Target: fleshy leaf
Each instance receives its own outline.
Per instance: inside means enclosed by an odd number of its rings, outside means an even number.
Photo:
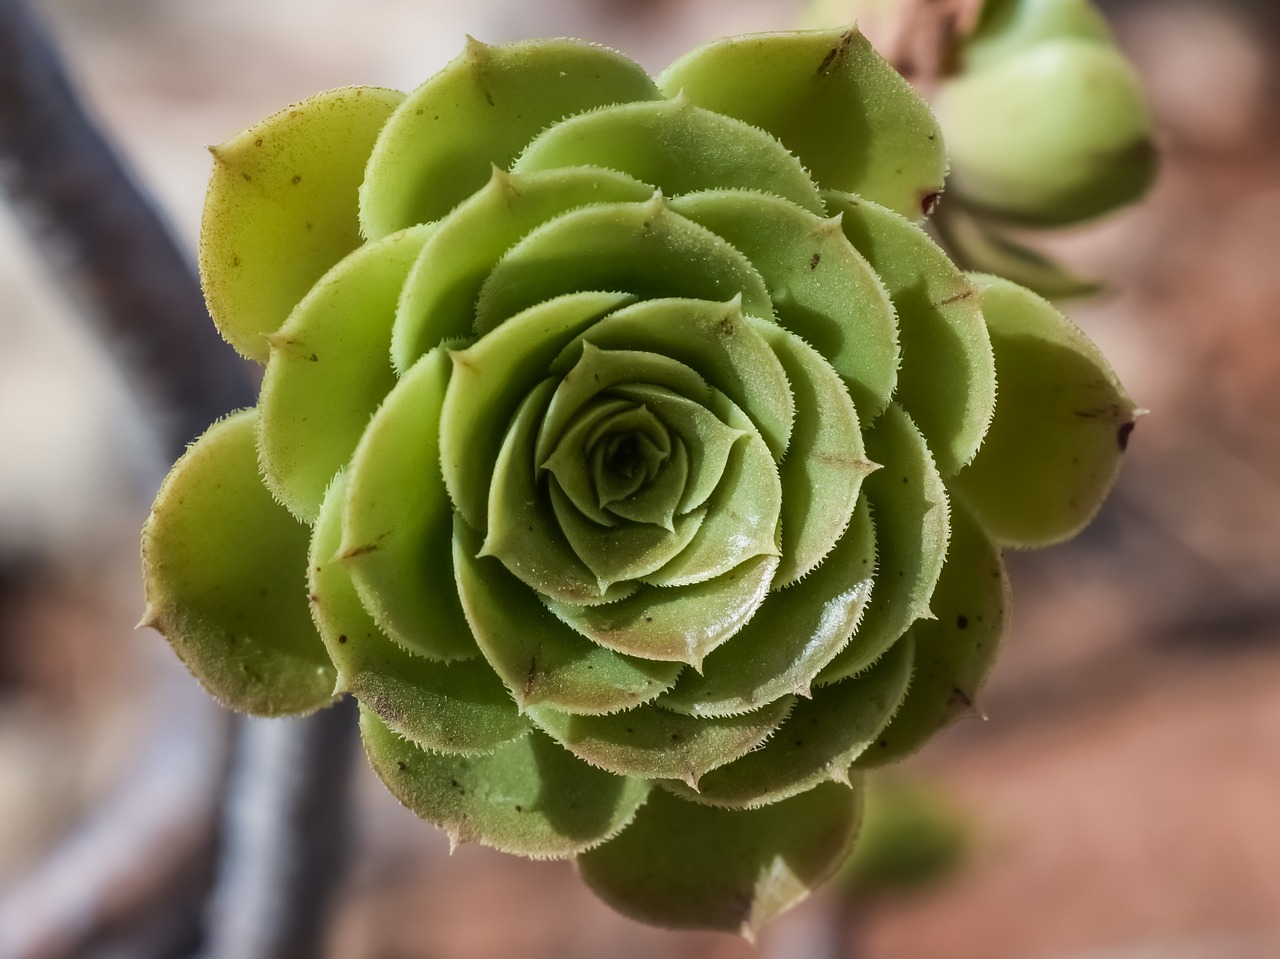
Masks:
[[[565,429],[576,420],[582,407],[603,394],[614,395],[618,387],[638,384],[661,387],[693,401],[706,404],[714,394],[699,374],[687,365],[662,354],[644,351],[602,350],[584,340],[570,370],[560,369],[572,357],[572,350],[554,369],[561,376],[539,429],[535,454],[538,464],[545,463],[560,440]]]
[[[522,399],[546,377],[546,367],[581,329],[632,298],[623,294],[583,292],[569,294],[533,307],[517,315],[468,347],[451,353],[453,371],[442,408],[440,424],[441,467],[450,498],[470,527],[484,530],[489,480],[509,424]]]
[[[703,505],[719,483],[732,448],[744,433],[725,424],[711,410],[690,398],[663,387],[651,384],[624,384],[611,387],[610,395],[628,398],[653,410],[685,445],[689,452],[689,476],[682,496],[676,508],[676,514],[682,514]]]
[[[909,636],[895,644],[869,671],[817,690],[811,699],[799,701],[777,733],[760,748],[701,777],[696,790],[677,780],[661,783],[671,792],[689,801],[730,809],[754,808],[783,800],[828,781],[847,783],[850,764],[874,743],[902,701],[912,674],[913,644]]]
[[[779,199],[746,190],[694,194],[669,201],[672,209],[718,234],[747,256],[765,280],[780,324],[795,333],[817,350],[846,381],[863,416],[869,423],[881,414],[893,393],[899,372],[898,332],[890,296],[863,255],[848,242],[837,219],[825,219]]]
[[[355,198],[369,154],[380,129],[404,96],[400,92],[374,87],[348,87],[320,93],[273,115],[212,150],[214,165],[203,213],[199,253],[200,275],[209,310],[221,333],[241,355],[262,363],[268,358],[267,335],[275,332],[312,285],[361,241]]]
[[[1112,41],[1106,18],[1091,0],[985,0],[979,21],[972,34],[965,38],[959,50],[965,70],[975,70],[1000,61],[1045,41],[1072,38],[1109,45]]]
[[[447,353],[439,348],[423,358],[398,382],[367,427],[351,462],[339,557],[347,564],[364,605],[380,628],[398,644],[414,654],[438,660],[473,658],[478,653],[455,592],[439,585],[450,583],[452,512],[439,468],[438,421],[451,366]]]
[[[658,571],[643,577],[648,584],[669,587],[686,587],[721,575],[756,556],[779,556],[777,533],[782,503],[782,489],[776,465],[764,440],[741,410],[718,394],[712,400],[719,400],[720,414],[725,423],[744,432],[743,438],[731,448],[720,483],[705,507],[706,517],[688,546]]]
[[[598,582],[601,594],[615,584],[625,584],[657,572],[689,545],[702,525],[706,514],[706,510],[697,510],[676,519],[671,530],[652,524],[623,523],[610,527],[603,527],[582,516],[567,499],[556,483],[550,486],[550,499],[560,527],[573,552],[587,567]]]
[[[724,303],[690,299],[652,299],[626,306],[600,321],[568,345],[551,367],[553,372],[566,372],[579,360],[586,342],[602,350],[626,350],[654,352],[682,363],[701,374],[710,385],[722,392],[748,415],[778,461],[787,449],[795,413],[787,374],[765,335],[773,325],[745,314],[745,305],[736,299]]]
[[[907,634],[915,641],[915,663],[911,686],[896,716],[870,749],[855,762],[855,766],[880,766],[904,757],[924,745],[937,731],[962,716],[980,714],[974,704],[980,687],[996,655],[1008,613],[1010,588],[999,551],[962,506],[957,505],[952,514],[953,534],[946,564],[931,603],[936,618],[917,622]]]
[[[819,675],[816,684],[823,685],[857,673],[879,658],[916,619],[930,616],[930,600],[945,560],[949,531],[949,500],[924,438],[901,408],[894,403],[866,436],[868,456],[885,465],[865,480],[862,488],[870,503],[879,552],[875,580],[867,610],[852,640]]]
[[[662,662],[626,656],[591,642],[555,618],[529,589],[493,558],[479,557],[480,537],[456,520],[453,544],[457,588],[477,642],[489,665],[499,675],[520,707],[544,703],[564,712],[587,714],[609,713],[649,701],[673,685],[683,666],[678,662]]]
[[[477,841],[501,851],[537,859],[568,858],[605,842],[628,825],[652,788],[645,781],[612,775],[592,768],[535,731],[501,747],[491,755],[474,757],[432,754],[396,735],[370,711],[362,708],[360,723],[363,742],[372,766],[388,789],[410,810],[446,830],[453,844]]]
[[[942,475],[949,476],[971,460],[982,441],[995,408],[997,385],[992,350],[975,287],[921,228],[889,210],[854,196],[829,192],[827,199],[829,211],[840,215],[842,228],[852,244],[867,258],[888,289],[897,312],[901,342],[902,367],[894,400],[907,411],[927,440]]]
[[[700,718],[674,713],[649,703],[612,715],[571,715],[543,705],[530,706],[527,711],[533,722],[577,756],[592,765],[618,774],[681,780],[694,786],[703,774],[744,755],[760,745],[783,723],[795,699],[788,695],[753,712],[734,717]]]
[[[678,588],[641,586],[634,594],[615,603],[586,607],[546,599],[546,605],[554,614],[588,639],[605,647],[647,658],[683,662],[701,670],[704,656],[733,637],[752,617],[766,598],[778,559],[771,556],[758,556],[713,579]]]
[[[771,193],[812,212],[821,212],[821,201],[814,183],[799,161],[768,134],[723,112],[704,110],[676,92],[671,99],[628,104],[582,114],[550,127],[528,145],[512,169],[518,172],[588,164],[611,168],[658,187],[667,197],[711,189],[749,189]]]
[[[536,592],[571,603],[589,604],[613,601],[634,592],[634,585],[622,584],[611,587],[601,582],[571,547],[561,529],[544,484],[540,484],[534,451],[538,430],[558,384],[550,378],[531,391],[520,406],[499,451],[488,490],[487,527],[479,555],[498,558],[511,573]]]
[[[763,280],[744,255],[710,231],[670,211],[660,196],[645,203],[599,204],[575,210],[547,222],[511,248],[494,267],[483,285],[476,307],[476,331],[483,334],[527,307],[565,293],[581,290],[619,290],[641,298],[678,297],[723,302],[741,296],[743,313],[764,318],[772,317],[772,306]]]
[[[636,405],[623,398],[603,396],[596,396],[582,407],[558,439],[547,459],[541,463],[540,468],[550,474],[554,481],[582,514],[602,526],[615,526],[618,518],[604,508],[597,480],[605,478],[594,476],[588,448],[589,438],[600,428],[619,415],[636,410]],[[636,482],[627,485],[637,485],[644,477],[640,477]]]
[[[417,227],[361,247],[328,273],[306,296],[277,333],[268,336],[272,352],[265,371],[259,403],[259,457],[268,487],[301,521],[314,523],[325,489],[337,470],[349,461],[371,416],[396,382],[391,366],[383,360],[389,346],[397,294],[431,227]]]
[[[918,92],[878,55],[854,26],[846,30],[764,33],[715,40],[681,57],[658,77],[658,85],[668,97],[678,91],[698,105],[738,118],[773,134],[802,161],[821,187],[860,194],[914,219],[927,212],[942,189],[947,166],[937,122]]]
[[[373,150],[360,191],[360,222],[366,236],[377,238],[411,225],[437,219],[485,184],[493,165],[506,169],[519,151],[540,131],[558,119],[601,105],[657,98],[658,93],[644,69],[618,53],[573,39],[533,40],[493,47],[470,39],[464,52],[410,95],[388,121]]]
[[[697,716],[731,715],[748,711],[790,692],[810,696],[810,682],[850,640],[870,596],[876,551],[874,531],[868,506],[862,501],[850,527],[823,564],[799,582],[771,594],[749,622],[732,640],[706,658],[700,675],[686,672],[676,686],[659,701],[664,707]]]
[[[483,658],[445,664],[410,655],[384,635],[364,608],[347,569],[338,555],[346,490],[345,474],[338,474],[327,493],[312,535],[308,572],[312,616],[339,675],[337,688],[353,694],[396,732],[435,752],[467,754],[487,753],[527,731],[529,722],[520,716],[505,686]]]
[[[1000,385],[1000,401],[985,443],[972,464],[954,478],[952,487],[996,541],[1019,546],[1041,546],[1073,536],[1093,517],[1114,480],[1137,413],[1101,352],[1074,324],[1047,301],[1007,281],[987,276],[974,276],[983,296],[984,311],[991,333]]]
[[[471,337],[475,319],[475,304],[485,278],[505,252],[531,230],[547,220],[575,208],[593,203],[643,201],[651,197],[653,188],[613,171],[594,168],[572,168],[515,176],[494,167],[489,182],[440,221],[405,283],[392,337],[391,356],[397,370],[406,370],[419,356],[443,341]]]
[[[841,538],[855,510],[862,481],[877,465],[866,459],[858,415],[844,383],[816,351],[793,333],[761,325],[786,373],[797,410],[788,454],[778,468],[782,487],[781,536],[782,558],[774,588],[786,588],[814,570]]]
[[[578,858],[579,872],[590,887],[615,910],[639,921],[670,928],[714,929],[751,935],[768,921],[805,898],[811,890],[829,878],[847,855],[862,816],[861,784],[852,791],[844,784],[826,783],[792,798],[755,810],[723,810],[687,802],[656,789],[635,820],[617,839]]]
[[[147,610],[143,622],[164,634],[188,668],[211,694],[229,708],[266,716],[306,713],[331,702],[336,674],[312,623],[302,574],[306,560],[308,531],[261,485],[255,452],[256,410],[248,409],[215,423],[181,458],[162,484],[143,532],[142,551]]]

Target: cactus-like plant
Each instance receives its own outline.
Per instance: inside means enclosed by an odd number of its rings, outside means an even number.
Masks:
[[[265,368],[259,405],[215,424],[172,469],[143,534],[148,623],[161,630],[208,691],[233,708],[263,715],[299,714],[354,694],[369,760],[392,793],[452,837],[531,857],[575,857],[589,886],[624,914],[666,926],[751,930],[797,901],[838,867],[858,831],[860,770],[904,756],[972,705],[1008,616],[1001,545],[1040,546],[1073,534],[1096,510],[1116,471],[1135,411],[1101,354],[1050,304],[1002,279],[962,274],[917,224],[941,192],[946,163],[938,123],[917,95],[853,29],[740,36],[699,47],[654,79],[621,55],[576,40],[477,44],[412,93],[346,87],[289,107],[216,149],[199,256],[210,311],[228,342]]]

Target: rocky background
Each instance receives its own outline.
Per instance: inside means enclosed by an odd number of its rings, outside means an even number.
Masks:
[[[1269,3],[1137,0],[1108,5],[1122,39],[1146,77],[1165,145],[1162,178],[1146,203],[1105,223],[1055,239],[1054,248],[1080,272],[1106,279],[1110,291],[1068,309],[1108,353],[1135,400],[1152,412],[1138,424],[1119,489],[1092,528],[1071,546],[1010,557],[1018,608],[1004,657],[979,704],[988,719],[964,721],[903,767],[880,793],[915,797],[896,864],[870,866],[779,921],[756,947],[726,936],[662,933],[617,918],[582,888],[568,864],[532,864],[468,846],[449,856],[445,836],[398,807],[360,763],[353,863],[333,914],[332,959],[646,956],[907,959],[1259,959],[1280,955],[1280,307],[1280,133],[1277,16]],[[10,210],[0,204],[0,923],[18,921],[3,905],[80,821],[149,763],[166,763],[161,780],[215,775],[181,762],[195,750],[148,751],[158,726],[180,727],[204,696],[183,677],[178,698],[158,706],[146,692],[173,664],[159,636],[131,628],[141,611],[136,537],[165,464],[147,426],[147,411],[70,303],[64,276],[33,252]],[[224,0],[216,5],[143,0],[43,0],[79,88],[187,246],[194,249],[209,159],[203,147],[316,90],[359,82],[410,89],[458,52],[467,33],[492,43],[536,35],[577,35],[623,49],[655,72],[689,47],[720,34],[786,26],[799,14],[796,0],[472,0],[464,5],[433,0]],[[106,923],[90,942],[23,955],[150,956]],[[138,861],[135,889],[145,889],[163,863]],[[175,851],[202,841],[177,832]],[[158,903],[183,893],[171,887],[153,892]]]

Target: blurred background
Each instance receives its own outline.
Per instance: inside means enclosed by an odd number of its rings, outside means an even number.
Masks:
[[[663,933],[618,918],[586,892],[567,863],[532,863],[465,846],[450,856],[445,836],[400,808],[358,761],[353,860],[332,911],[332,959],[640,956],[901,959],[1249,959],[1280,956],[1280,270],[1280,15],[1268,0],[1136,0],[1103,4],[1147,82],[1164,149],[1161,178],[1146,202],[1101,224],[1054,238],[1053,250],[1082,274],[1104,279],[1108,290],[1067,310],[1104,349],[1136,402],[1152,411],[1138,425],[1118,489],[1093,526],[1069,546],[1010,557],[1017,611],[1004,654],[979,704],[988,719],[963,721],[876,786],[872,813],[890,852],[869,851],[848,876],[767,930],[756,948],[730,936]],[[0,905],[132,775],[212,785],[220,758],[181,737],[216,736],[222,722],[153,631],[132,629],[142,610],[136,539],[166,460],[114,358],[78,317],[61,276],[33,250],[11,209],[0,203]],[[363,0],[224,0],[216,5],[143,0],[40,0],[81,93],[192,252],[210,161],[204,147],[319,89],[358,83],[411,89],[457,53],[468,33],[491,43],[539,35],[576,35],[624,50],[655,73],[681,52],[718,35],[787,26],[799,15],[799,0]],[[162,910],[204,881],[147,855],[104,907],[92,942],[45,943],[43,955],[150,956],[114,927],[145,889]],[[207,869],[207,836],[178,821],[169,851]],[[61,878],[68,895],[84,894],[82,868]],[[169,726],[180,735],[157,753],[156,741]]]

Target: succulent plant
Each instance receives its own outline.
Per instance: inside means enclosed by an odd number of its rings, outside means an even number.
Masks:
[[[1091,0],[949,0],[929,6],[929,16],[944,22],[925,81],[943,127],[951,163],[947,200],[931,223],[932,230],[960,267],[1006,277],[1052,299],[1095,293],[1102,284],[1078,276],[1025,242],[1041,230],[1070,226],[1100,217],[1138,200],[1153,183],[1158,164],[1153,123],[1137,73],[1115,43],[1106,20]],[[857,19],[882,27],[880,41],[892,48],[905,45],[925,5],[909,0],[810,0],[803,21],[815,27]]]
[[[1097,349],[1045,300],[994,276],[964,276],[918,225],[941,192],[946,163],[938,125],[920,97],[852,30],[761,34],[717,41],[687,54],[655,79],[621,55],[580,41],[546,40],[491,47],[477,42],[413,93],[345,87],[275,114],[216,149],[199,254],[209,310],[226,340],[265,367],[259,405],[215,423],[176,464],[158,495],[142,539],[148,616],[208,690],[231,708],[264,715],[304,714],[348,693],[359,699],[365,751],[391,792],[452,837],[535,858],[575,857],[587,884],[622,913],[660,925],[752,931],[834,872],[858,832],[860,771],[906,755],[972,705],[1008,616],[1002,545],[1040,546],[1073,534],[1095,512],[1115,473],[1135,410]]]
[[[954,166],[949,203],[936,222],[937,231],[953,256],[966,267],[998,273],[1054,298],[1095,292],[1099,284],[1075,276],[1010,233],[1009,227],[1041,229],[1069,226],[1107,214],[1140,198],[1153,182],[1158,164],[1152,121],[1137,73],[1114,42],[1106,21],[1089,0],[985,0],[975,30],[959,39],[955,49],[956,72],[940,85],[935,101]]]

